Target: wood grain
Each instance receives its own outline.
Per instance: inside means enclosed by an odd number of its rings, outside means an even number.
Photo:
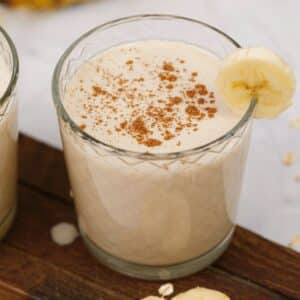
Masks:
[[[8,284],[2,281],[0,283],[0,299],[7,300],[23,300],[31,298],[25,293],[19,289],[14,289]]]
[[[233,241],[228,250],[223,256],[215,265],[233,274],[237,274],[239,276],[278,292],[296,299],[300,299],[300,254],[288,248],[272,243],[253,233],[238,226]]]
[[[47,299],[56,300],[67,299],[78,300],[111,299],[113,300],[120,299],[120,296],[108,289],[104,292],[99,286],[59,267],[49,263],[46,261],[33,256],[26,252],[11,246],[6,243],[2,243],[1,247],[0,266],[0,287],[2,282],[9,286],[11,291],[20,290],[30,299]],[[124,300],[129,300],[130,298],[125,297]]]

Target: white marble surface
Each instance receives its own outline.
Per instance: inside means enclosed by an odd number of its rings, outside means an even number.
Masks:
[[[0,7],[0,23],[9,33],[17,46],[21,62],[21,74],[19,82],[20,118],[21,131],[60,148],[60,142],[55,113],[52,103],[50,88],[51,75],[57,60],[67,46],[83,32],[103,22],[122,16],[140,13],[170,13],[183,15],[199,19],[215,25],[231,35],[244,46],[262,45],[271,48],[285,57],[293,65],[298,79],[300,74],[300,37],[299,33],[300,23],[300,2],[295,0],[255,0],[249,1],[229,0],[105,0],[52,13],[12,12]],[[300,116],[299,90],[295,97],[295,105],[278,119],[270,121],[255,121],[254,129],[238,220],[240,224],[282,244],[286,245],[295,234],[300,234],[300,184],[293,180],[294,173],[300,172],[300,129],[288,129],[288,120]],[[284,167],[280,161],[286,150],[295,152],[298,162],[290,168]]]

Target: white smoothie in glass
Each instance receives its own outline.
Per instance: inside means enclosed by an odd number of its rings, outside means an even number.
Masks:
[[[91,138],[102,143],[102,148],[76,135],[68,125],[61,120],[61,130],[67,164],[82,234],[101,250],[125,261],[150,266],[161,266],[182,263],[208,253],[232,233],[235,221],[250,133],[250,124],[246,123],[240,130],[217,143],[213,142],[232,130],[242,117],[228,110],[216,89],[216,78],[222,61],[214,54],[194,45],[176,41],[148,40],[119,45],[102,52],[80,65],[65,85],[62,103],[67,113],[78,127]],[[116,148],[119,153],[106,152],[105,148]],[[205,149],[189,152],[193,149],[208,144]],[[142,154],[140,159],[133,152]],[[163,154],[170,154],[170,159],[166,158]]]
[[[8,95],[4,100],[3,96],[9,86],[12,74],[11,68],[8,65],[4,58],[0,54],[0,131],[0,158],[1,156],[0,165],[0,239],[4,236],[11,225],[15,212],[16,203],[17,181],[17,113],[16,102],[13,95]]]

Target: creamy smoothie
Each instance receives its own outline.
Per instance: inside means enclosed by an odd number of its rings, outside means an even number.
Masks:
[[[232,233],[235,220],[251,126],[247,124],[226,139],[200,150],[189,153],[184,152],[209,143],[221,137],[232,129],[242,117],[231,112],[217,93],[215,84],[221,61],[217,56],[201,48],[181,42],[151,40],[119,45],[100,53],[78,67],[65,86],[63,98],[63,105],[70,118],[87,134],[106,145],[97,145],[74,133],[67,123],[61,120],[61,130],[70,178],[79,218],[79,225],[84,236],[98,248],[117,258],[144,265],[159,266],[181,263],[201,256],[213,249]],[[113,153],[112,147],[135,152],[135,154],[120,151]],[[179,152],[178,156],[162,157],[158,155]]]
[[[3,237],[9,228],[13,219],[16,203],[16,193],[17,171],[17,123],[16,116],[17,118],[16,104],[13,95],[10,95],[2,105],[0,104],[0,182],[0,238]],[[3,57],[0,57],[0,97],[2,97],[8,87],[12,72]]]

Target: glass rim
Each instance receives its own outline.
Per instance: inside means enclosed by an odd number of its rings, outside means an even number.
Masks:
[[[0,106],[2,106],[12,93],[16,85],[19,73],[19,60],[16,48],[12,40],[8,34],[3,28],[4,27],[0,26],[0,31],[3,35],[8,44],[12,57],[12,63],[13,63],[11,75],[9,82],[3,94],[0,99]]]
[[[237,48],[242,48],[233,38],[214,26],[196,19],[177,15],[167,14],[139,14],[137,15],[127,16],[109,21],[95,27],[83,34],[68,47],[60,58],[54,70],[52,81],[52,91],[53,99],[57,112],[58,116],[68,123],[76,135],[77,133],[81,139],[89,141],[93,145],[101,147],[102,149],[115,155],[147,160],[166,160],[189,156],[202,151],[206,151],[210,148],[222,142],[235,135],[238,130],[243,127],[252,116],[256,105],[256,100],[254,99],[251,101],[247,109],[236,124],[229,130],[219,137],[205,144],[193,148],[175,152],[164,152],[160,153],[142,152],[127,150],[123,148],[114,146],[97,139],[80,128],[80,127],[69,115],[65,109],[62,100],[62,95],[60,94],[59,83],[63,66],[69,55],[76,47],[79,43],[99,30],[105,30],[126,23],[138,21],[143,19],[154,20],[181,20],[197,24],[205,27],[224,37]]]

